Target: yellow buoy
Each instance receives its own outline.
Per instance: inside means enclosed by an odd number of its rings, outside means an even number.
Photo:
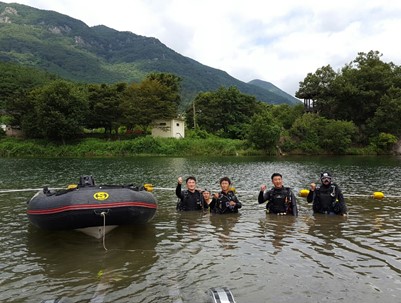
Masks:
[[[384,198],[384,193],[380,192],[374,192],[372,197],[375,199],[376,199],[380,200]]]
[[[69,184],[67,187],[67,189],[75,189],[79,186],[76,184]]]
[[[102,278],[104,273],[103,270],[99,270],[99,272],[97,274],[97,278],[100,279]]]
[[[303,197],[307,197],[309,193],[309,190],[305,189],[303,189],[299,191],[299,196]]]
[[[144,184],[143,186],[146,191],[151,192],[153,191],[153,185],[151,184]]]

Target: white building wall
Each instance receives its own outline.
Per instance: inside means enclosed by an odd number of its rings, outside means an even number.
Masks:
[[[152,134],[153,137],[178,138],[184,138],[185,136],[185,124],[184,120],[178,119],[173,119],[171,120],[157,120],[153,123]]]
[[[185,124],[184,120],[175,119],[171,121],[172,136],[176,138],[184,138],[185,136]]]

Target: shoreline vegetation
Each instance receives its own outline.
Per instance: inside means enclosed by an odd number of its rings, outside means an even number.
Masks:
[[[72,157],[121,157],[144,156],[200,156],[204,155],[227,156],[250,155],[260,155],[260,152],[252,148],[246,147],[246,142],[241,140],[236,140],[216,138],[210,139],[194,139],[154,138],[150,136],[146,136],[128,140],[119,140],[88,138],[71,141],[64,144],[51,141],[31,139],[5,138],[0,139],[0,157],[63,157],[67,158]]]
[[[303,155],[321,155],[330,153],[307,153],[296,150],[289,152],[282,152],[279,147],[270,151],[258,150],[253,147],[245,140],[238,140],[218,138],[185,138],[181,139],[169,138],[155,138],[151,136],[145,136],[132,139],[119,139],[113,140],[109,139],[89,138],[79,139],[62,144],[51,141],[35,139],[25,139],[10,137],[6,137],[0,138],[0,157],[4,158],[33,157],[40,157],[44,158],[59,157],[69,158],[78,157],[122,157],[145,156],[178,156],[182,157],[189,156],[270,156]],[[359,148],[351,148],[340,155],[378,155],[376,151],[368,147],[363,147]],[[389,152],[384,154],[390,155],[395,153]],[[335,152],[330,155],[337,155]]]
[[[356,59],[336,73],[329,65],[308,74],[296,94],[297,98],[305,101],[293,106],[286,104],[268,104],[260,101],[254,96],[244,94],[236,87],[220,87],[214,91],[199,92],[189,105],[182,102],[181,78],[174,74],[151,72],[139,83],[90,84],[72,82],[55,77],[34,76],[38,74],[18,65],[5,64],[0,90],[4,95],[0,101],[0,124],[16,129],[15,135],[23,135],[26,140],[0,139],[0,157],[128,157],[144,155],[161,156],[228,156],[345,155],[401,155],[401,80],[401,67],[381,61],[381,54],[376,50],[368,53],[359,53]],[[152,138],[150,134],[157,121],[164,120],[170,121],[177,118],[183,119],[186,129],[183,139]],[[11,133],[0,130],[0,138]]]

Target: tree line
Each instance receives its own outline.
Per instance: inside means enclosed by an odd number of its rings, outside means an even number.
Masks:
[[[181,113],[181,77],[166,73],[150,73],[140,83],[90,84],[73,83],[39,71],[4,63],[0,67],[4,72],[0,78],[0,108],[3,122],[20,126],[28,138],[44,138],[50,140],[65,140],[77,138],[86,129],[102,129],[107,133],[117,133],[122,127],[125,131],[140,130],[147,135],[154,120],[163,118],[170,119],[183,114],[191,137],[204,138],[214,136],[223,138],[244,140],[251,146],[269,153],[278,151],[292,153],[333,153],[337,154],[352,153],[388,153],[401,135],[401,127],[398,121],[401,114],[401,75],[399,66],[381,61],[382,54],[374,50],[368,53],[359,53],[356,59],[336,72],[328,65],[308,74],[301,83],[295,97],[311,101],[312,106],[305,109],[303,104],[292,106],[286,104],[272,105],[258,101],[255,97],[243,94],[235,87],[221,87],[214,91],[199,93],[185,111]]]
[[[68,140],[80,137],[84,130],[103,129],[105,133],[117,133],[122,126],[128,132],[136,127],[141,128],[145,133],[154,119],[168,119],[176,117],[180,101],[180,78],[172,74],[158,73],[149,73],[141,83],[89,84],[76,83],[53,77],[36,70],[24,68],[20,69],[12,65],[4,65],[0,66],[9,70],[9,74],[14,76],[6,78],[0,87],[1,92],[0,105],[3,123],[20,127],[27,138],[41,138],[49,140]]]
[[[309,73],[301,83],[299,89],[296,93],[296,97],[313,100],[315,116],[312,120],[319,125],[318,121],[324,119],[328,120],[345,121],[349,123],[349,132],[353,126],[352,136],[346,139],[352,141],[353,145],[368,146],[376,148],[380,151],[388,151],[401,135],[401,126],[398,121],[401,116],[401,68],[391,62],[387,63],[381,60],[382,55],[377,51],[371,51],[367,53],[360,52],[354,60],[336,72],[328,65],[317,69],[315,73]],[[341,131],[336,131],[334,135],[341,135],[338,140],[342,139]],[[335,140],[334,136],[331,140]]]

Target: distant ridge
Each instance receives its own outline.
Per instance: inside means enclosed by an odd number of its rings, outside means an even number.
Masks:
[[[175,74],[183,78],[182,85],[183,106],[189,103],[199,92],[212,91],[222,87],[236,86],[242,93],[254,96],[260,101],[272,104],[297,104],[298,100],[278,88],[272,90],[253,83],[246,83],[234,78],[224,71],[206,66],[190,58],[183,56],[166,46],[157,39],[138,35],[130,32],[120,32],[102,25],[90,27],[81,21],[53,11],[42,10],[14,3],[9,4],[0,2],[0,61],[9,61],[39,68],[64,78],[80,82],[94,83],[139,82],[150,72],[166,72]]]
[[[286,98],[292,99],[294,103],[295,104],[296,104],[302,101],[298,99],[283,91],[271,83],[269,82],[257,79],[256,79],[249,82],[248,83],[262,88],[276,94]]]

